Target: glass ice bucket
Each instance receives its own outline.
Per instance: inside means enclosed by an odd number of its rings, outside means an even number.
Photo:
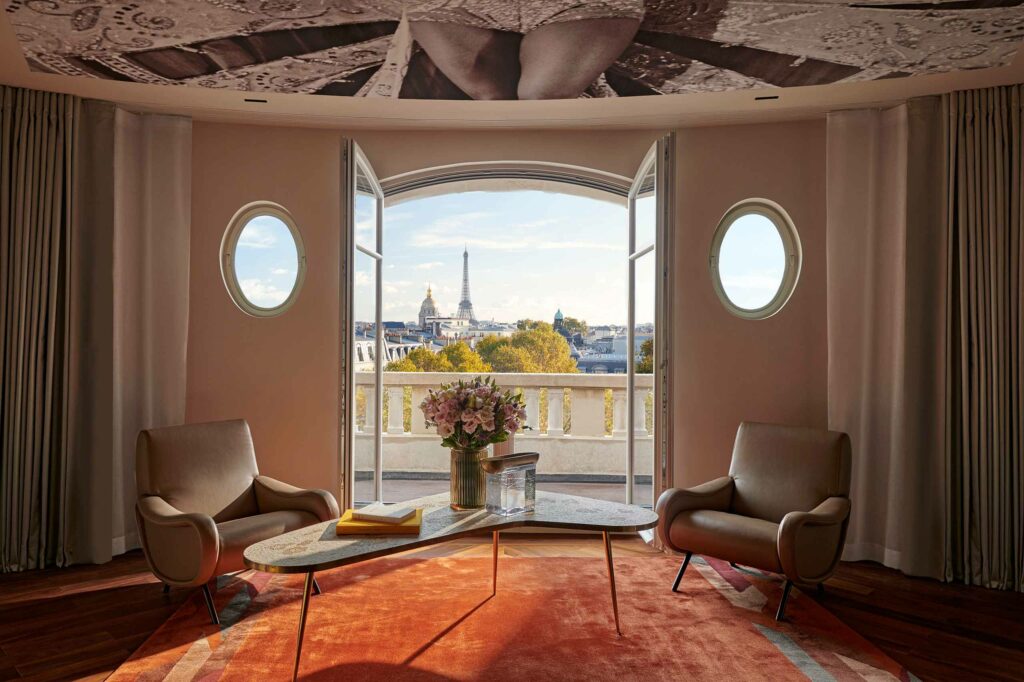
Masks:
[[[491,513],[506,516],[530,512],[535,509],[536,485],[536,470],[539,453],[533,452],[524,452],[485,458],[479,460],[486,475],[486,510]]]

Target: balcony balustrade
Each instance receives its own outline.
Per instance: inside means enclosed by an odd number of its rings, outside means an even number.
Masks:
[[[620,374],[555,374],[491,373],[500,387],[521,392],[526,404],[528,429],[515,435],[511,450],[541,452],[538,468],[539,487],[554,483],[621,488],[625,481],[627,448],[627,376]],[[419,406],[429,390],[460,379],[471,379],[479,374],[459,373],[384,372],[383,379],[383,468],[387,501],[398,500],[402,495],[387,492],[399,480],[415,481],[446,480],[450,466],[448,449],[443,448],[434,429],[425,425]],[[649,488],[653,465],[652,410],[653,375],[637,375],[635,385],[635,451],[634,470],[637,485]],[[367,481],[373,473],[375,389],[373,373],[356,373],[357,408],[355,455],[357,480]],[[362,486],[357,481],[357,498]],[[410,490],[418,487],[407,483]]]

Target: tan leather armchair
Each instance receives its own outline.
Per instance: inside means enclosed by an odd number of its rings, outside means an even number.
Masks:
[[[676,592],[693,553],[709,555],[727,561],[785,575],[786,581],[776,618],[782,621],[792,584],[819,585],[834,572],[843,550],[851,506],[849,498],[851,463],[850,437],[841,432],[744,422],[737,432],[729,475],[689,489],[669,489],[659,497],[656,509],[659,516],[658,534],[664,546],[686,554],[671,590]]]
[[[337,501],[325,490],[303,490],[259,474],[250,429],[244,420],[228,421],[177,426],[141,431],[137,441],[136,464],[137,501],[136,516],[142,547],[152,572],[169,588],[201,586],[213,623],[219,622],[208,583],[213,577],[245,568],[241,553],[252,543],[319,522],[339,517]]]

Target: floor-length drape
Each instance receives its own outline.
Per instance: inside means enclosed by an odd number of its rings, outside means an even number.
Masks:
[[[1024,590],[1024,216],[1021,197],[1024,190],[1024,85],[955,92],[943,97],[946,125],[949,262],[949,348],[946,391],[947,537],[945,578],[995,588]]]
[[[829,426],[850,434],[853,443],[852,514],[844,559],[875,560],[914,575],[940,577],[943,572],[943,466],[941,454],[944,435],[942,390],[945,349],[945,252],[940,99],[926,97],[890,109],[845,111],[829,114],[827,137],[827,278],[829,349]]]
[[[138,544],[133,509],[135,498],[135,440],[140,429],[184,422],[189,282],[189,238],[191,203],[191,120],[182,117],[134,114],[104,102],[87,101],[82,104],[79,164],[76,175],[76,191],[81,198],[76,208],[71,331],[73,353],[70,372],[73,399],[71,457],[73,467],[71,549],[73,562],[101,562]]]
[[[67,416],[67,335],[69,250],[72,202],[71,187],[75,145],[75,118],[80,101],[72,96],[0,86],[0,381],[0,445],[3,451],[0,466],[0,557],[3,572],[69,563],[65,536],[68,501]]]

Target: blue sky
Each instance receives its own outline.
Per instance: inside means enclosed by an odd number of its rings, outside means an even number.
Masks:
[[[293,288],[297,274],[298,256],[294,241],[287,226],[275,216],[263,215],[251,219],[241,231],[235,250],[235,269],[240,288],[247,299],[258,307],[273,308],[284,302]]]
[[[463,246],[469,248],[471,295],[478,318],[512,322],[525,317],[550,321],[559,307],[567,315],[587,320],[591,324],[626,323],[627,219],[625,206],[591,198],[529,190],[498,192],[467,192],[415,199],[386,208],[384,218],[384,317],[388,320],[415,320],[429,282],[442,314],[454,314],[457,309],[461,291]]]
[[[478,318],[509,322],[524,318],[551,320],[557,309],[593,324],[626,324],[627,306],[627,211],[622,204],[566,194],[528,190],[497,192],[462,192],[409,200],[384,209],[384,320],[415,321],[428,283],[443,315],[456,313],[460,296],[463,246],[469,246],[472,299]],[[749,214],[735,221],[722,242],[719,267],[725,290],[734,304],[751,310],[766,305],[776,293],[785,265],[785,251],[777,230],[766,217]],[[286,225],[274,216],[253,218],[240,233],[235,259],[237,277],[244,294],[255,305],[272,308],[286,300],[297,274],[297,252]],[[654,322],[654,253],[637,259],[637,323]],[[374,268],[372,258],[356,252],[356,320],[373,319]],[[638,249],[653,237],[654,198],[641,199],[638,205]],[[372,247],[373,202],[357,201],[357,240]]]
[[[777,229],[769,219],[759,214],[746,214],[734,221],[724,237],[719,256],[719,271],[724,289],[730,300],[739,307],[750,310],[759,309],[771,302],[777,292],[784,273],[786,258],[784,245]]]

